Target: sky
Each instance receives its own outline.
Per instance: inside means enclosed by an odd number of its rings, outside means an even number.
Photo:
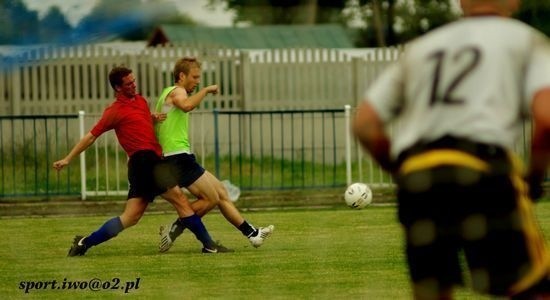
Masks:
[[[57,5],[65,15],[69,23],[73,26],[77,24],[80,19],[90,12],[98,1],[99,0],[23,0],[29,10],[34,10],[38,12],[40,17],[44,16],[50,7]],[[173,2],[181,11],[186,13],[191,16],[194,20],[208,26],[232,26],[232,14],[223,10],[223,8],[218,8],[213,11],[205,8],[208,0],[164,0],[166,1]]]

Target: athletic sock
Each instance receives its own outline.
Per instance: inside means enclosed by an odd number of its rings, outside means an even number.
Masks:
[[[209,249],[213,249],[215,245],[212,239],[203,223],[201,219],[198,215],[194,214],[192,216],[180,218],[179,221],[184,228],[188,228],[203,245],[205,247]]]
[[[258,234],[258,230],[253,226],[251,225],[245,220],[242,224],[238,226],[238,228],[242,233],[244,236],[249,237],[255,236]]]
[[[85,238],[83,242],[88,248],[102,243],[114,237],[124,229],[119,217],[114,217],[106,222],[96,231],[92,233],[92,234]]]
[[[170,239],[173,241],[182,234],[185,228],[183,224],[181,224],[180,219],[177,219],[171,226],[169,234]]]

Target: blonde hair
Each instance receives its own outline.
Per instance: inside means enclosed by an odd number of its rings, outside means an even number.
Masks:
[[[174,82],[178,82],[180,73],[185,73],[183,74],[188,75],[190,71],[190,69],[194,67],[201,68],[201,64],[196,57],[183,57],[178,60],[175,64],[174,68],[173,73]]]

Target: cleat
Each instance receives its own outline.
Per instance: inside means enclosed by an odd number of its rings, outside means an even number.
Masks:
[[[70,249],[68,253],[69,258],[70,257],[77,256],[81,256],[85,254],[85,253],[88,249],[86,245],[83,242],[85,238],[85,237],[76,235],[73,241],[73,244]]]
[[[260,247],[263,243],[265,239],[266,239],[272,234],[274,230],[274,225],[270,225],[266,227],[261,227],[257,230],[257,234],[255,236],[251,236],[248,238],[251,244],[256,248]]]
[[[234,252],[234,250],[232,249],[230,249],[220,244],[219,241],[217,242],[215,242],[212,248],[209,248],[205,247],[202,249],[202,253],[210,254],[217,253],[227,253]]]
[[[173,241],[170,236],[170,226],[160,226],[159,231],[160,238],[159,245],[159,252],[163,253],[167,251],[172,247],[173,243]]]

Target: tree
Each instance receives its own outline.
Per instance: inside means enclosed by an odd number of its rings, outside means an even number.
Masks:
[[[458,12],[452,11],[452,6],[449,0],[440,1],[430,0],[414,0],[414,6],[401,5],[399,8],[399,18],[400,26],[398,37],[396,41],[398,43],[404,43],[429,31],[455,20],[459,17]]]
[[[33,44],[39,42],[38,29],[38,14],[33,11],[29,11],[22,0],[4,0],[0,2],[0,44],[12,44],[16,45],[27,44]]]
[[[72,28],[61,11],[58,6],[53,6],[55,7],[50,8],[44,17],[40,20],[39,25],[39,29],[40,41],[48,43],[54,43],[63,42],[68,35],[70,35]]]
[[[395,33],[393,25],[395,21],[395,0],[359,0],[352,2],[356,4],[355,10],[359,13],[359,18],[363,19],[367,26],[361,30],[360,39],[357,41],[360,46],[368,46],[375,45],[382,47],[395,44]],[[371,38],[373,37],[377,38],[374,40]]]
[[[544,33],[548,36],[550,36],[550,20],[548,17],[550,14],[550,2],[546,1],[528,0],[523,0],[520,8],[515,17],[520,20],[538,29]]]
[[[403,1],[399,2],[394,0],[359,0],[357,10],[367,25],[361,32],[358,46],[389,46],[404,43],[431,30],[456,19],[458,14],[452,10],[451,0],[421,0]],[[374,35],[377,39],[372,39]]]
[[[225,4],[227,10],[232,10],[236,12],[236,16],[234,20],[234,24],[243,23],[250,23],[254,25],[281,24],[309,24],[332,23],[339,23],[344,24],[346,21],[342,11],[346,6],[347,0],[209,0],[209,7]]]
[[[73,40],[79,42],[85,41],[87,42],[120,38],[128,40],[141,40],[146,39],[156,26],[161,23],[173,23],[194,24],[193,20],[188,16],[180,13],[173,2],[158,0],[152,0],[137,2],[134,0],[120,0],[116,1],[106,0],[100,0],[90,13],[79,22],[73,35]]]

